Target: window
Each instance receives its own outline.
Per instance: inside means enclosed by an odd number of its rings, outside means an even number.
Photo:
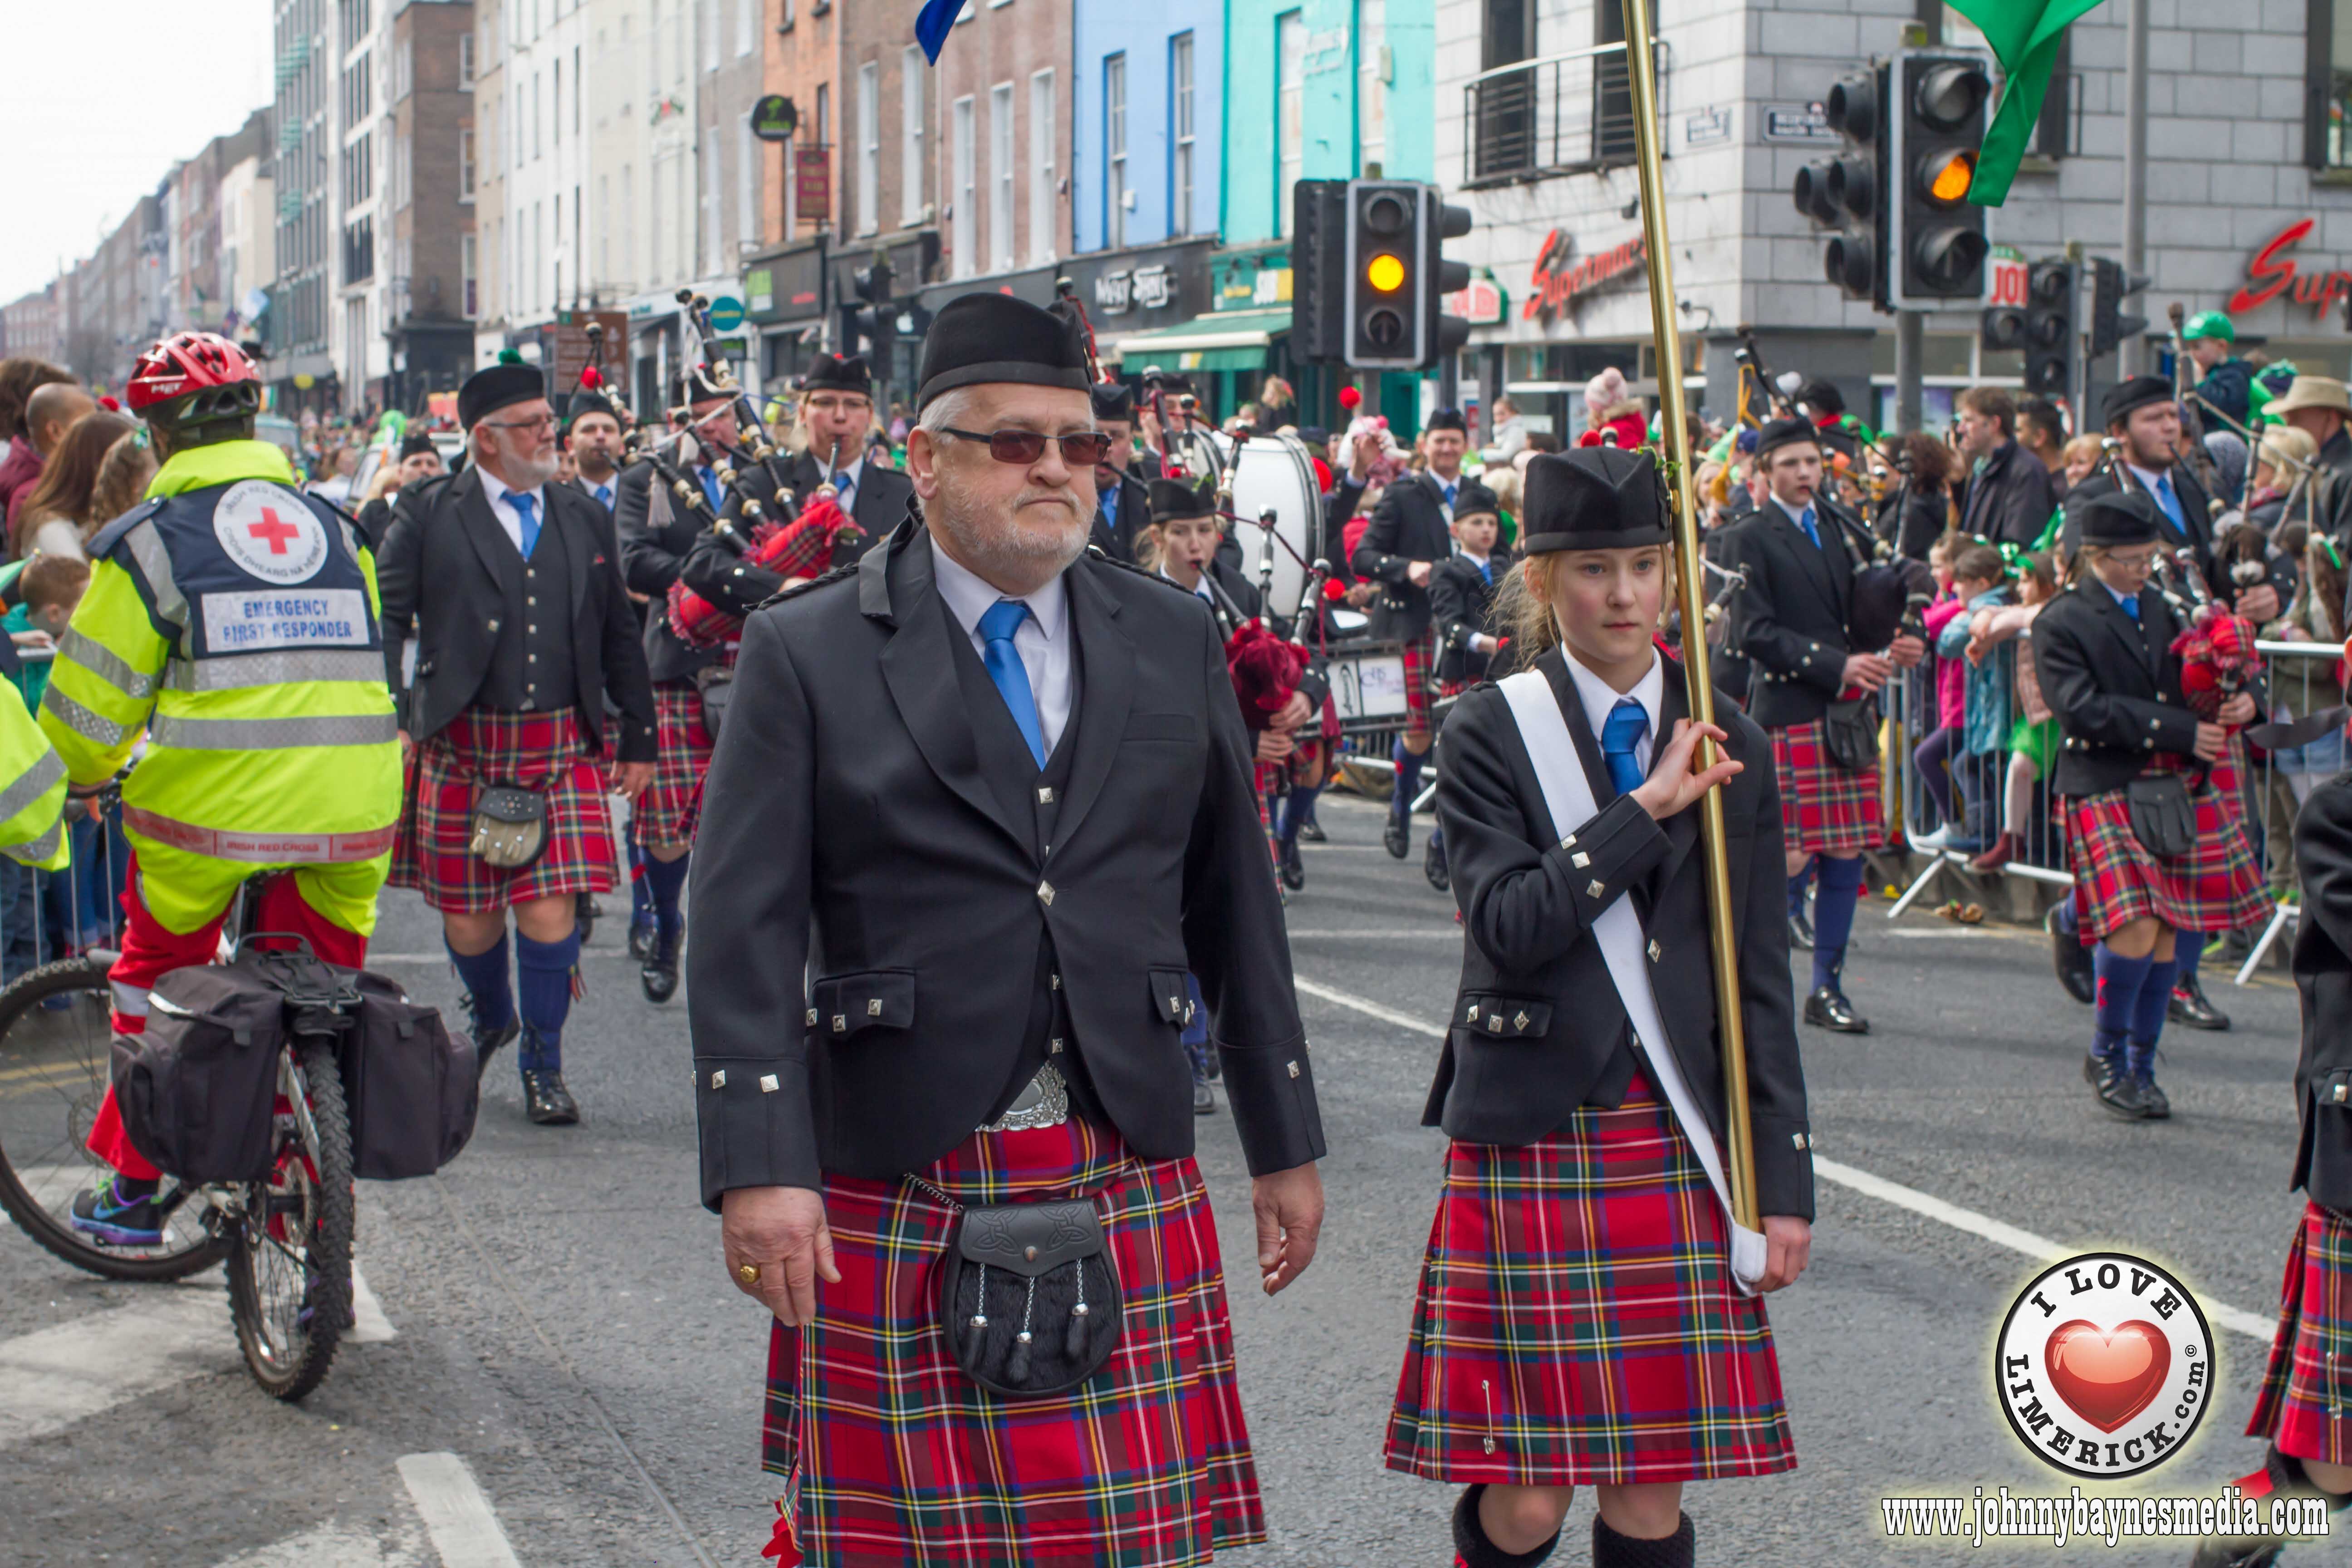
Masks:
[[[724,212],[724,192],[722,161],[717,128],[713,127],[706,132],[702,144],[705,152],[702,161],[706,170],[705,190],[703,195],[703,273],[719,270],[723,248],[722,222]]]
[[[1385,163],[1386,89],[1391,72],[1385,38],[1386,0],[1357,0],[1354,35],[1357,52],[1358,172],[1365,175]]]
[[[625,163],[621,174],[620,210],[622,226],[621,250],[621,265],[625,277],[607,280],[625,284],[633,291],[646,275],[640,271],[635,245],[635,230],[633,184],[633,165]]]
[[[1013,215],[1015,149],[1013,85],[1008,81],[991,89],[991,148],[989,218],[991,266],[999,270],[1010,270],[1016,263]]]
[[[551,235],[554,256],[550,262],[553,282],[551,296],[551,301],[560,303],[562,296],[561,278],[563,226],[562,222],[562,195],[559,194],[552,198],[552,214]]]
[[[543,105],[541,92],[544,78],[534,72],[530,103],[532,156],[534,160],[543,156],[545,119],[542,113]]]
[[[662,254],[662,236],[666,226],[663,210],[663,162],[657,158],[649,163],[649,208],[647,268],[646,283],[656,287],[665,276]]]
[[[1190,234],[1193,197],[1193,162],[1195,144],[1194,96],[1194,37],[1188,31],[1171,39],[1170,63],[1171,141],[1171,152],[1170,210],[1167,229],[1172,237]]]
[[[460,266],[463,314],[469,320],[478,314],[478,266],[477,236],[467,234],[460,236]]]
[[[599,174],[599,245],[597,260],[598,282],[600,286],[611,284],[614,280],[611,247],[611,176],[607,174]]]
[[[458,86],[460,89],[471,89],[475,84],[475,42],[473,34],[469,31],[460,35],[457,40],[457,60]]]
[[[575,135],[581,131],[582,100],[584,97],[585,78],[581,67],[581,48],[576,45],[573,53],[573,74],[572,122]]]
[[[1274,230],[1278,237],[1289,237],[1293,226],[1293,187],[1303,172],[1304,150],[1303,116],[1303,75],[1306,33],[1302,12],[1293,9],[1276,18],[1276,158]]]
[[[974,188],[974,100],[968,96],[956,100],[952,108],[951,153],[953,174],[950,198],[951,203],[953,276],[965,279],[978,272],[977,218]]]
[[[878,63],[868,62],[860,67],[857,79],[856,205],[856,228],[861,235],[878,232]]]
[[[925,184],[923,177],[925,121],[924,108],[928,64],[919,47],[911,46],[901,53],[901,200],[900,226],[912,226],[921,222]]]
[[[761,0],[733,0],[736,9],[737,22],[735,53],[740,58],[751,54],[755,47],[757,24]]]
[[[393,55],[393,83],[389,100],[393,102],[404,101],[410,94],[413,85],[414,54],[413,38],[403,38]]]
[[[1049,69],[1034,73],[1030,84],[1030,174],[1028,201],[1028,230],[1033,263],[1050,264],[1056,256],[1056,144],[1055,73]]]
[[[526,310],[537,309],[541,299],[540,290],[544,277],[548,254],[544,204],[535,201],[532,205],[532,218],[530,237],[530,264],[525,287],[520,290],[520,307]]]
[[[551,73],[552,139],[559,151],[562,143],[562,62],[559,59],[552,63]]]
[[[470,204],[475,199],[476,181],[476,163],[475,132],[471,127],[461,127],[457,132],[458,163],[457,196],[461,203]]]
[[[716,0],[699,0],[697,8],[697,24],[703,39],[702,68],[705,73],[714,72],[719,68],[720,54],[718,19],[716,14]]]
[[[1105,199],[1106,212],[1106,245],[1113,249],[1125,244],[1125,213],[1128,194],[1126,100],[1126,58],[1123,52],[1107,57],[1104,63],[1105,145],[1107,152]]]
[[[759,171],[761,143],[752,135],[747,117],[739,121],[737,237],[740,244],[753,242],[761,237],[758,204]]]

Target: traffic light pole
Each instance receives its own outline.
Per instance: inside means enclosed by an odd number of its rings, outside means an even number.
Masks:
[[[2123,265],[2126,273],[2138,277],[2147,273],[2146,254],[2148,90],[2150,0],[2127,0],[2125,163],[2123,176]],[[2119,346],[2119,380],[2141,374],[2146,366],[2145,331],[2132,333]]]
[[[1921,428],[1923,417],[1922,383],[1924,345],[1924,313],[1913,310],[1895,312],[1895,393],[1894,428],[1900,435],[1915,434]]]

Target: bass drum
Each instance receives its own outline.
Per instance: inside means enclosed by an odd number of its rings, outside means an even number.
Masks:
[[[1204,476],[1215,479],[1223,475],[1231,441],[1204,425],[1194,423],[1169,437],[1163,463],[1171,461],[1184,469],[1184,482],[1197,484]]]
[[[1239,447],[1237,458],[1229,454],[1234,536],[1241,552],[1244,574],[1254,582],[1261,580],[1269,547],[1272,552],[1272,585],[1266,606],[1275,616],[1292,620],[1297,614],[1312,561],[1316,558],[1322,500],[1308,447],[1292,436],[1255,436]],[[1259,519],[1270,510],[1274,521],[1272,542]]]

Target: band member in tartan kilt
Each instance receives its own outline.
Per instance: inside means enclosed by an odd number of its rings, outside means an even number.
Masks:
[[[1899,635],[1885,651],[1853,648],[1848,626],[1859,553],[1838,518],[1815,503],[1824,468],[1820,432],[1808,419],[1770,421],[1759,435],[1759,465],[1769,496],[1742,526],[1734,551],[1747,579],[1737,594],[1733,625],[1752,668],[1749,711],[1771,737],[1786,837],[1786,915],[1792,928],[1802,921],[1806,889],[1819,872],[1813,909],[1811,981],[1802,1016],[1810,1024],[1840,1032],[1866,1033],[1869,1026],[1843,991],[1843,969],[1864,873],[1862,853],[1884,839],[1874,734],[1868,743],[1870,764],[1854,770],[1839,765],[1830,752],[1828,731],[1832,705],[1875,696],[1897,668],[1911,668],[1926,655],[1922,640]]]
[[[798,415],[808,443],[785,472],[786,484],[803,503],[821,488],[831,486],[849,522],[836,531],[829,556],[831,564],[848,564],[887,538],[908,513],[913,490],[904,472],[866,460],[874,418],[871,370],[861,355],[820,355],[803,378]]]
[[[555,421],[537,368],[503,363],[477,373],[461,386],[458,404],[473,461],[457,478],[436,481],[396,512],[379,563],[387,639],[416,639],[413,681],[397,696],[413,750],[407,801],[394,854],[393,885],[417,889],[443,918],[446,947],[465,987],[479,1059],[517,1038],[526,1112],[535,1123],[571,1124],[580,1113],[562,1079],[561,1045],[578,967],[577,894],[610,890],[616,879],[606,788],[635,798],[653,775],[655,710],[635,619],[614,552],[612,521],[591,496],[555,483]],[[518,792],[541,808],[546,846],[524,865],[492,866],[477,846],[476,814],[492,787]],[[515,925],[514,978],[509,976],[508,910]]]
[[[1464,479],[1460,470],[1467,447],[1466,424],[1459,410],[1438,409],[1422,435],[1427,471],[1401,476],[1382,495],[1349,563],[1358,576],[1381,585],[1370,607],[1370,631],[1375,639],[1402,642],[1407,711],[1404,731],[1391,752],[1395,769],[1390,816],[1382,842],[1391,855],[1402,859],[1410,852],[1410,810],[1419,793],[1420,774],[1433,738],[1429,709],[1436,662],[1430,586],[1436,567],[1453,553],[1450,522]]]
[[[1463,976],[1424,1118],[1452,1138],[1385,1451],[1390,1468],[1466,1486],[1454,1514],[1456,1568],[1519,1568],[1551,1555],[1577,1485],[1597,1489],[1591,1560],[1601,1568],[1693,1563],[1695,1536],[1679,1503],[1686,1481],[1782,1472],[1796,1462],[1771,1337],[1759,1294],[1793,1282],[1809,1258],[1812,1195],[1809,1123],[1788,965],[1778,790],[1763,731],[1732,710],[1725,731],[1690,721],[1682,672],[1652,642],[1672,574],[1666,500],[1649,455],[1603,447],[1537,457],[1528,468],[1523,551],[1503,602],[1524,673],[1466,691],[1452,713],[1437,804],[1466,933]],[[1733,1231],[1720,1178],[1726,1119],[1697,802],[1723,785],[1763,1234]],[[1703,773],[1694,764],[1702,733],[1727,752]]]
[[[2315,1491],[2326,1497],[2335,1530],[2342,1530],[2352,1504],[2352,1409],[2345,1400],[2352,1343],[2352,777],[2340,775],[2316,786],[2298,814],[2294,833],[2304,901],[2292,962],[2302,1006],[2302,1042],[2294,1082],[2302,1125],[2291,1184],[2307,1195],[2287,1254],[2278,1328],[2246,1435],[2269,1440],[2263,1468],[2235,1483],[2250,1496]],[[2269,1568],[2286,1542],[2259,1537],[2205,1540],[2193,1559],[2195,1568]]]
[[[1229,1358],[1223,1295],[1183,1096],[1187,966],[1197,972],[1254,1190],[1262,1287],[1283,1289],[1313,1256],[1323,1142],[1275,889],[1250,794],[1250,749],[1212,618],[1163,582],[1086,550],[1104,439],[1092,423],[1086,341],[1075,316],[981,291],[942,308],[925,340],[908,469],[925,507],[857,562],[754,612],[744,624],[736,698],[707,780],[693,889],[690,1004],[705,1202],[719,1212],[729,1278],[775,1312],[767,1460],[784,1471],[783,1561],[865,1568],[909,1563],[1193,1564],[1263,1534]],[[1118,1269],[1123,1305],[1086,1294],[1105,1257]],[[1056,1258],[1023,1276],[1021,1235]]]
[[[2158,507],[2144,491],[2134,489],[2097,495],[2074,512],[2082,542],[2067,587],[2043,609],[2032,632],[2036,671],[2063,737],[2052,780],[2065,805],[2079,931],[2095,942],[2095,1035],[2084,1072],[2103,1107],[2126,1120],[2168,1118],[2169,1101],[2153,1079],[2153,1063],[2174,987],[2177,932],[2219,931],[2255,922],[2268,912],[2249,838],[2216,790],[2210,770],[2227,753],[2228,728],[2254,719],[2255,697],[2241,691],[2221,701],[2215,722],[2201,721],[2182,696],[2180,658],[2172,647],[2186,620],[2148,578],[2161,542]],[[2155,824],[2169,810],[2186,819],[2186,844],[2166,847]],[[2158,797],[2133,804],[2134,791]]]
[[[669,625],[668,594],[695,542],[745,490],[765,509],[789,506],[780,463],[757,461],[740,448],[733,379],[723,368],[695,364],[680,371],[674,384],[673,434],[666,455],[642,460],[623,473],[615,511],[623,569],[629,589],[648,596],[643,647],[654,686],[663,764],[632,812],[631,837],[645,853],[644,875],[655,917],[654,939],[640,969],[641,990],[649,1001],[665,1003],[676,994],[683,929],[680,897],[687,879],[700,784],[711,753],[700,693],[704,670],[721,662],[721,649],[689,645]]]
[[[1501,643],[1501,636],[1488,626],[1489,611],[1497,584],[1509,566],[1509,551],[1499,546],[1499,504],[1492,490],[1477,480],[1465,480],[1458,491],[1449,526],[1457,552],[1437,566],[1430,584],[1438,696],[1451,699],[1486,676]],[[1424,852],[1424,877],[1442,892],[1450,886],[1442,830],[1433,826]]]

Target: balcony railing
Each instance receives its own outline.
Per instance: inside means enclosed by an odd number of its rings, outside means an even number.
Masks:
[[[1633,163],[1635,136],[1625,47],[1621,41],[1501,66],[1474,76],[1465,88],[1465,184],[1473,186],[1597,170]],[[1654,56],[1659,101],[1661,145],[1667,111],[1670,51],[1661,40]]]

